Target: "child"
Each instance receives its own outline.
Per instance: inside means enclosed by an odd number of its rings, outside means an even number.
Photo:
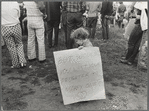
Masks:
[[[75,30],[71,33],[71,38],[74,39],[75,43],[79,45],[78,49],[80,50],[84,47],[93,47],[93,46],[89,39],[88,40],[89,34],[89,33],[85,28],[81,27],[82,28],[79,28]]]

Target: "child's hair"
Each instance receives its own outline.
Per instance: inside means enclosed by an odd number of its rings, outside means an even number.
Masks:
[[[88,38],[89,34],[88,30],[84,29],[86,28],[81,27],[75,30],[71,33],[71,38],[74,39],[83,39],[84,40]]]

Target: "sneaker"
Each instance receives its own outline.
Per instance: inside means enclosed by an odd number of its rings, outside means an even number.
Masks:
[[[121,59],[126,60],[126,57],[121,57]]]
[[[20,68],[20,66],[11,66],[11,69],[15,69]]]
[[[120,59],[120,62],[123,63],[127,64],[128,61],[123,59]]]
[[[128,65],[132,65],[133,63],[128,61],[127,63]]]
[[[20,63],[20,66],[21,68],[26,67],[26,63]]]
[[[36,58],[32,59],[28,59],[29,62],[33,62],[37,60]]]
[[[45,60],[43,60],[38,62],[42,63],[45,63],[47,61]]]

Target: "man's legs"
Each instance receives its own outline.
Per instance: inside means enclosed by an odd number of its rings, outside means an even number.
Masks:
[[[110,39],[109,38],[109,19],[105,19],[106,25],[106,40]]]
[[[52,46],[52,40],[53,30],[53,26],[54,22],[53,24],[54,21],[49,21],[47,22],[48,30],[48,35],[49,47],[50,49]]]
[[[70,37],[71,33],[71,32],[74,28],[75,24],[74,19],[74,13],[67,13],[67,43],[66,47],[69,49],[71,49],[73,47],[72,40]]]
[[[37,58],[36,57],[35,43],[35,29],[31,28],[29,23],[28,25],[28,45],[27,50],[28,54],[27,52],[28,58],[30,60]]]
[[[95,38],[96,29],[97,21],[97,17],[93,17],[92,25],[91,32],[91,38]]]
[[[46,59],[45,48],[45,43],[44,39],[45,41],[44,36],[44,32],[45,28],[44,30],[44,24],[41,28],[37,28],[36,31],[37,40],[38,44],[38,49],[39,61],[44,61]]]
[[[109,38],[108,35],[109,31],[108,20],[104,17],[102,20],[102,33],[103,39],[108,39]]]
[[[59,25],[60,21],[58,20],[56,21],[54,21],[54,29],[55,37],[54,46],[57,46],[58,44],[58,39],[59,29]]]
[[[140,25],[136,25],[132,31],[129,38],[128,43],[128,51],[126,55],[126,60],[128,60],[132,55],[136,44],[142,36],[142,32],[141,27]]]
[[[12,61],[12,65],[15,67],[19,67],[19,62],[17,54],[16,46],[14,38],[12,35],[12,31],[11,33],[12,29],[12,27],[8,27],[2,26],[1,29],[2,35],[6,44],[7,47],[11,56]]]
[[[128,60],[129,62],[133,63],[139,51],[140,44],[142,39],[142,35],[141,35],[134,47],[133,52],[131,56]]]
[[[13,29],[15,41],[16,46],[17,54],[19,58],[19,63],[26,63],[26,61],[24,51],[22,40],[21,28],[19,24],[17,25],[16,25],[14,29]]]

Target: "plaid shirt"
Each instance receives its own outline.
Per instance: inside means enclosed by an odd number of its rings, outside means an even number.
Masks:
[[[81,12],[85,11],[85,2],[76,2],[72,1],[74,2],[64,2],[62,3],[63,9],[64,10],[66,10],[68,12]]]

